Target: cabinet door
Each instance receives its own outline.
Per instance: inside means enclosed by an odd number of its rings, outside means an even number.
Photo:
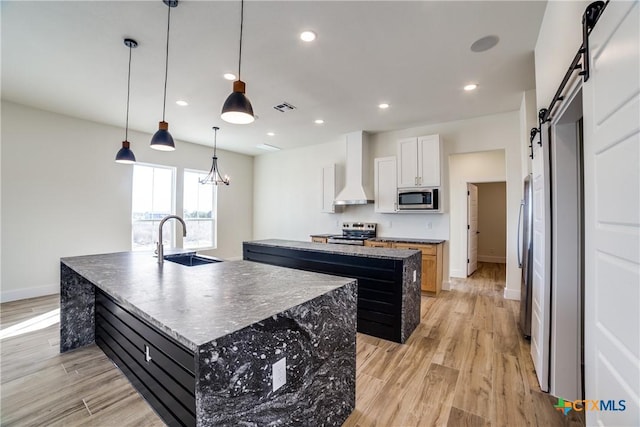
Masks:
[[[336,175],[335,165],[331,164],[333,165],[326,166],[322,168],[322,201],[321,212],[330,213],[335,213],[334,201],[336,193]]]
[[[427,187],[438,187],[441,185],[440,172],[440,140],[439,135],[431,135],[427,136],[419,137],[417,141],[418,173],[418,182],[420,186]]]
[[[418,177],[417,138],[406,138],[398,141],[397,146],[397,177],[397,184],[398,188],[414,187],[418,186]]]
[[[374,196],[375,200],[374,211],[380,213],[396,213],[396,208],[397,188],[396,157],[375,158],[374,183]]]
[[[437,257],[434,255],[426,255],[425,256],[423,252],[422,263],[422,274],[421,287],[422,291],[436,293],[436,295],[438,291],[437,286]]]

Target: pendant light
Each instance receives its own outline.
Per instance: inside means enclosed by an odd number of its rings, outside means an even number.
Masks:
[[[122,148],[118,152],[115,159],[116,163],[128,164],[132,164],[136,162],[134,154],[130,148],[130,143],[128,140],[128,123],[129,115],[130,93],[131,62],[132,54],[132,49],[137,47],[138,45],[136,41],[132,39],[124,39],[124,43],[129,49],[128,81],[127,86],[127,99],[126,114],[125,135],[125,139],[122,143]]]
[[[217,164],[217,155],[216,151],[217,143],[217,132],[219,129],[219,127],[213,127],[214,133],[214,154],[212,160],[212,166],[210,171],[208,175],[203,179],[199,180],[200,184],[207,184],[218,185],[220,184],[229,185],[230,181],[229,176],[225,175],[224,178],[220,175]]]
[[[229,123],[238,124],[245,124],[252,123],[255,119],[253,112],[252,106],[249,100],[245,95],[245,84],[241,79],[242,36],[243,34],[243,22],[244,0],[241,0],[241,13],[240,34],[239,53],[238,76],[238,80],[233,82],[233,92],[229,95],[224,104],[222,109],[221,118]]]
[[[168,131],[168,124],[165,120],[166,104],[166,94],[168,69],[169,47],[170,18],[171,8],[178,6],[178,0],[162,0],[168,7],[167,35],[166,40],[166,49],[165,72],[164,88],[163,109],[163,114],[162,121],[159,122],[159,129],[153,136],[150,144],[151,148],[162,151],[171,151],[175,150],[175,146],[174,141],[171,135]]]

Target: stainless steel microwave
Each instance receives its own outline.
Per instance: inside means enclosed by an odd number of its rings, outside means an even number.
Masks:
[[[438,188],[419,188],[414,189],[399,189],[398,192],[397,202],[398,210],[439,210],[439,205]]]

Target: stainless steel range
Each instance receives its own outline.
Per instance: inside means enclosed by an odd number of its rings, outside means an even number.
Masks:
[[[350,222],[345,222],[342,226],[342,235],[336,235],[328,238],[327,243],[353,245],[364,246],[364,241],[368,239],[376,237],[376,223]]]

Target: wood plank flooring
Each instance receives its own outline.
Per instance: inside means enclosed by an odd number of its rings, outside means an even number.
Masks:
[[[529,344],[517,331],[518,302],[503,300],[505,265],[481,263],[478,271],[468,279],[454,279],[451,291],[443,291],[438,298],[422,296],[422,321],[406,344],[402,345],[360,334],[357,338],[357,373],[356,408],[344,426],[584,426],[584,419],[572,411],[566,417],[554,409],[555,399],[539,390],[529,353]],[[0,425],[5,426],[160,426],[164,424],[99,348],[94,345],[62,355],[58,354],[59,336],[57,322],[40,329],[38,324],[27,324],[34,318],[50,320],[59,306],[58,296],[51,296],[0,304]]]

